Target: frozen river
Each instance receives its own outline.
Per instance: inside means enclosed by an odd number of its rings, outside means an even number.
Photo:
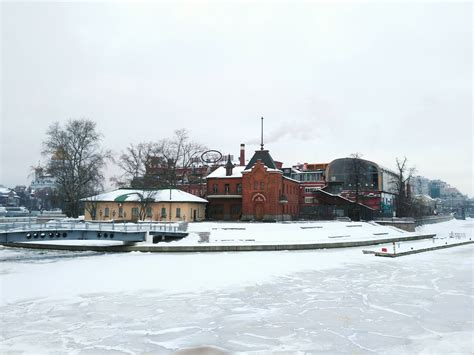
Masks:
[[[168,353],[181,349],[209,346],[232,352],[282,351],[308,353],[324,353],[453,354],[472,354],[474,350],[473,265],[474,245],[458,247],[392,259],[363,254],[360,248],[290,252],[257,252],[201,254],[155,254],[139,253],[111,254],[0,249],[1,323],[0,352],[117,354],[128,353]],[[427,231],[472,233],[473,221],[452,221],[443,224],[424,227]]]

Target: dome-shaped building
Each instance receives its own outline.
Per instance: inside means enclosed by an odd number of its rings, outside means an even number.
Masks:
[[[383,216],[392,216],[393,210],[394,198],[396,191],[396,187],[395,182],[397,178],[396,173],[377,164],[371,161],[358,158],[341,158],[333,160],[326,169],[327,192],[340,195],[352,201],[356,201],[377,211]]]

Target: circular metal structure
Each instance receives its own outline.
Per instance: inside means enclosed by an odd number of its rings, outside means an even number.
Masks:
[[[223,155],[219,151],[215,150],[208,150],[201,154],[201,159],[204,163],[213,164],[217,163],[218,162],[222,159]]]

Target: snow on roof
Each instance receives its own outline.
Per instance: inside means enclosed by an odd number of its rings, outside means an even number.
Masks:
[[[246,166],[235,166],[232,171],[232,175],[228,176],[226,176],[226,168],[221,166],[208,175],[207,178],[241,178],[242,176],[242,172],[244,171],[245,167]]]
[[[14,193],[12,194],[16,195],[16,192],[9,188],[5,187],[2,185],[0,185],[0,194],[5,195],[9,195],[7,194]]]
[[[283,178],[289,180],[300,184],[301,182],[297,180],[290,177],[286,176],[283,175]]]
[[[334,194],[329,192],[322,189],[318,189],[317,191],[325,194],[330,196],[340,198],[354,204],[356,204],[356,202],[342,196],[338,194]],[[372,208],[359,202],[358,205],[365,207],[371,210],[374,210],[374,208]]]
[[[208,201],[199,197],[177,189],[148,190],[136,189],[119,189],[112,191],[82,199],[84,201],[107,201],[122,202],[139,201],[145,198],[150,198],[154,200],[154,202],[186,202],[207,203]],[[170,190],[171,192],[171,200],[170,197]]]
[[[394,170],[386,167],[379,164],[377,164],[381,170],[382,170],[394,175],[398,175]]]
[[[283,173],[283,171],[279,169],[276,169],[270,168],[265,165],[264,166],[265,170],[269,172],[276,172]],[[253,168],[255,166],[253,166],[249,169],[246,169],[242,172],[250,172]]]

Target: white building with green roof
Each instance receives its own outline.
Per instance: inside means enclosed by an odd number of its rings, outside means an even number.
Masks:
[[[146,189],[119,189],[94,196],[83,199],[85,206],[85,220],[96,220],[121,222],[128,221],[154,221],[158,222],[197,221],[202,221],[205,217],[205,211],[207,200],[177,189],[150,190]]]

